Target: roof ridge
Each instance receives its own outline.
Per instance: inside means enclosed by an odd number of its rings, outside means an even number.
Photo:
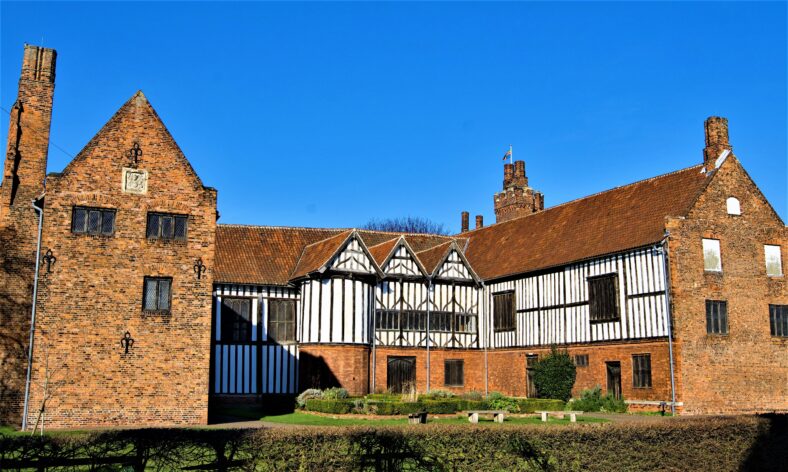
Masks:
[[[454,235],[443,235],[435,233],[426,233],[395,231],[388,231],[378,230],[359,228],[352,228],[358,230],[356,231],[361,231],[382,234],[388,234],[406,236],[435,236],[445,238],[454,238]]]
[[[399,240],[404,238],[403,234],[398,236],[392,237],[391,239],[387,239],[382,241],[381,242],[371,246],[368,246],[368,250],[378,246],[389,243],[394,240],[399,241]]]
[[[329,240],[345,234],[349,232],[348,236],[352,235],[355,230],[353,229],[347,229],[349,230],[342,231],[336,234],[311,243],[304,246],[304,251],[309,247]]]
[[[296,229],[303,230],[326,231],[338,231],[342,232],[352,230],[352,228],[326,228],[316,227],[294,226],[259,225],[246,224],[228,223],[218,223],[217,226],[228,227],[253,228],[256,229]]]
[[[500,223],[496,223],[480,228],[476,228],[456,235],[456,237],[460,237],[476,231],[481,231],[511,222],[536,215],[542,214],[551,210],[563,207],[571,204],[598,196],[613,191],[622,189],[649,181],[663,178],[703,166],[703,163],[695,165],[647,178],[641,179],[637,181],[614,187],[591,194],[558,204],[538,212],[531,213],[513,218]]]
[[[417,255],[422,253],[433,250],[447,244],[457,243],[456,242],[455,240],[449,240],[422,250],[422,251],[415,251],[413,252]]]

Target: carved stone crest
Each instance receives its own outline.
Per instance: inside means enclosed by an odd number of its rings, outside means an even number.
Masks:
[[[124,193],[144,194],[147,193],[147,184],[148,176],[147,171],[138,169],[127,168],[123,168],[122,179],[122,189]]]

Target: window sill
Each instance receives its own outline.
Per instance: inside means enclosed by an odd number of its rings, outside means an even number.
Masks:
[[[602,324],[607,323],[620,322],[622,318],[618,318],[601,320],[590,320],[590,324]]]
[[[493,332],[496,333],[500,333],[515,332],[516,330],[516,328],[512,328],[508,329],[494,329]],[[434,332],[436,331],[432,331],[430,332]]]
[[[144,315],[155,316],[167,316],[171,315],[171,310],[142,310],[142,314]]]
[[[648,390],[653,389],[653,386],[641,387],[633,386],[633,389],[640,390]]]
[[[451,388],[464,388],[464,384],[456,385],[444,384],[444,387]]]

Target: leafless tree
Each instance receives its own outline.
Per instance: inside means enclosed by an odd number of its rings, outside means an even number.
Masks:
[[[42,392],[42,396],[39,410],[35,422],[31,431],[32,436],[40,426],[40,434],[43,435],[44,431],[46,406],[48,402],[53,395],[55,388],[58,383],[55,379],[58,369],[50,367],[50,357],[49,348],[46,341],[42,336],[41,346],[41,350],[44,363],[44,370],[43,377],[40,382],[40,387]]]
[[[422,217],[407,216],[406,217],[379,219],[373,219],[368,222],[362,227],[363,229],[394,232],[434,234],[443,235],[448,235],[449,233],[444,224],[435,222]]]

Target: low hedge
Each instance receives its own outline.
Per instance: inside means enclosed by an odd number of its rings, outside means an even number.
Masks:
[[[333,414],[346,414],[352,411],[354,404],[352,400],[340,399],[308,399],[305,403],[305,409],[310,411]]]
[[[565,409],[565,404],[562,400],[549,399],[530,398],[526,399],[517,399],[517,402],[520,409],[520,413],[533,413],[536,411],[560,411]]]
[[[0,470],[49,470],[119,470],[121,466],[131,470],[239,470],[273,471],[284,470],[327,470],[350,471],[387,470],[480,472],[508,470],[529,471],[617,471],[632,472],[646,470],[781,471],[788,460],[788,417],[775,415],[763,417],[680,418],[654,422],[633,422],[555,427],[503,425],[424,425],[394,428],[272,428],[253,430],[147,429],[33,437],[26,435],[0,436]]]

